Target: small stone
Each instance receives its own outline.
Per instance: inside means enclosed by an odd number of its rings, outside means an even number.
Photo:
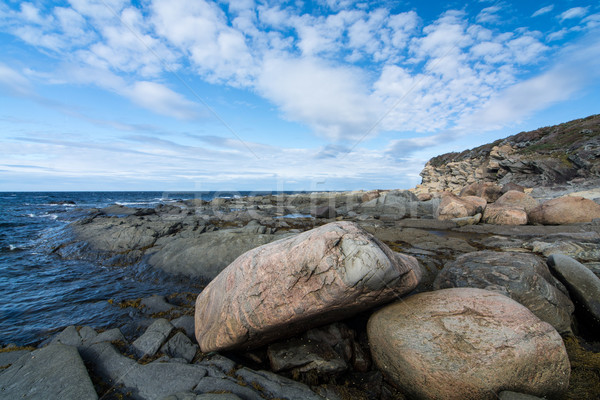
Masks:
[[[140,357],[148,355],[149,356],[153,356],[160,348],[171,333],[174,328],[168,320],[160,318],[150,325],[143,335],[141,336],[133,342],[133,346]]]
[[[171,357],[184,359],[188,362],[191,362],[195,355],[198,348],[198,346],[192,343],[190,339],[182,332],[177,332],[171,339],[161,347],[161,352]]]
[[[182,329],[189,338],[194,339],[194,317],[189,315],[184,315],[171,321],[172,324],[175,328]]]
[[[125,338],[121,332],[119,328],[114,328],[109,330],[102,332],[95,337],[95,338],[91,340],[91,343],[110,342],[126,342]]]
[[[55,344],[60,343],[66,345],[73,346],[77,347],[82,345],[82,339],[80,335],[75,326],[69,326],[62,331],[52,339],[51,344]]]
[[[151,314],[168,312],[174,308],[173,304],[169,304],[164,296],[154,295],[149,297],[142,299],[141,304],[144,308],[144,312]]]
[[[324,342],[319,342],[306,339],[293,339],[286,341],[272,344],[268,348],[267,352],[271,365],[272,370],[276,372],[286,370],[296,370],[299,372],[304,372],[315,371],[320,374],[333,374],[345,371],[347,368],[347,364],[333,349],[330,345]]]

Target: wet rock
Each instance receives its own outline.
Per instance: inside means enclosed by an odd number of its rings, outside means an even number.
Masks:
[[[141,300],[141,305],[144,306],[144,310],[146,313],[153,314],[158,313],[167,312],[173,309],[175,307],[171,304],[169,304],[164,296],[156,295],[151,296]]]
[[[270,229],[269,229],[265,226],[260,224],[257,220],[252,220],[243,228],[242,229],[243,232],[249,233],[260,234],[264,234],[271,233]]]
[[[153,253],[148,260],[149,264],[170,274],[201,278],[210,280],[217,276],[223,269],[240,255],[254,248],[284,237],[280,235],[261,234],[238,232],[224,231],[207,232],[197,237],[166,241],[157,251]]]
[[[434,285],[435,290],[458,287],[467,287],[484,289],[501,293],[517,301],[526,307],[542,320],[549,323],[558,331],[562,333],[567,333],[571,331],[571,317],[575,307],[568,296],[564,293],[565,289],[551,274],[543,260],[533,254],[508,252],[480,251],[461,255],[453,262],[444,267],[435,280]]]
[[[75,347],[62,344],[52,344],[24,355],[13,363],[10,367],[0,373],[0,397],[7,399],[35,398],[54,399],[97,399],[98,397],[80,355]]]
[[[171,321],[172,325],[176,328],[182,329],[188,337],[194,339],[194,317],[189,315],[184,315]]]
[[[570,375],[570,365],[562,339],[552,326],[540,320],[527,309],[513,300],[498,293],[473,288],[458,288],[418,294],[379,310],[369,319],[368,332],[372,354],[375,362],[386,377],[408,395],[421,399],[495,399],[498,392],[504,390],[530,393],[539,396],[558,396],[567,389]]]
[[[153,356],[160,348],[169,336],[174,328],[172,324],[166,319],[161,318],[154,321],[147,329],[144,334],[135,340],[132,345],[139,357],[148,356]]]
[[[294,370],[303,373],[313,371],[319,374],[334,374],[342,372],[346,370],[348,366],[342,357],[334,351],[330,345],[324,342],[313,341],[303,338],[299,339],[292,339],[287,341],[275,343],[270,345],[267,352],[270,362],[272,370],[276,372],[287,370]]]
[[[190,392],[180,392],[167,396],[162,400],[242,400],[240,397],[232,393],[214,393],[198,394]]]
[[[524,210],[528,213],[539,205],[538,201],[532,197],[520,191],[511,190],[503,194],[494,204],[500,206],[511,208],[520,208]]]
[[[480,222],[482,218],[482,214],[478,213],[473,216],[469,216],[457,218],[450,219],[450,221],[454,222],[458,227],[477,224]]]
[[[342,323],[335,323],[309,330],[303,336],[310,341],[320,342],[325,343],[330,346],[338,355],[346,361],[350,361],[352,357],[352,343],[354,339],[354,332]]]
[[[484,183],[473,183],[468,185],[462,189],[459,195],[460,197],[473,196],[479,197],[485,199],[487,203],[492,203],[496,201],[502,194],[502,187],[496,184],[486,182]]]
[[[442,197],[438,208],[435,215],[438,220],[448,220],[473,216],[478,213],[483,213],[483,211],[487,205],[487,201],[482,198],[473,196],[459,197],[449,192],[445,192]]]
[[[208,376],[200,380],[198,384],[194,387],[193,391],[199,393],[222,392],[228,392],[236,395],[245,400],[262,400],[264,399],[259,392],[250,387],[240,385],[232,379],[228,378],[216,378]]]
[[[393,252],[384,244],[351,222],[335,222],[247,252],[230,265],[199,294],[196,303],[196,337],[203,352],[237,348],[249,348],[274,341],[279,338],[292,335],[315,326],[342,319],[369,308],[393,299],[415,288],[419,281],[421,273],[417,260],[412,257]]]
[[[169,356],[169,357],[185,359],[187,362],[191,362],[195,355],[198,348],[198,346],[192,343],[190,339],[182,332],[177,332],[174,336],[165,343],[161,348],[161,352]]]
[[[90,343],[111,342],[119,342],[124,343],[125,339],[122,333],[119,328],[115,328],[102,332],[92,339]]]
[[[324,206],[315,208],[311,211],[311,215],[316,218],[322,218],[326,219],[335,218],[337,215],[336,211],[334,207],[327,206]]]
[[[499,400],[543,400],[539,397],[530,395],[522,393],[520,393],[509,391],[501,391],[498,396]]]
[[[575,300],[577,305],[580,306],[584,314],[593,321],[593,325],[600,327],[600,279],[591,271],[583,265],[570,257],[559,254],[554,254],[549,257],[547,262],[553,272],[565,285]]]
[[[75,326],[69,326],[62,331],[52,339],[51,344],[58,344],[58,343],[62,344],[76,347],[81,346],[83,341],[80,335]]]
[[[305,400],[322,400],[322,398],[315,393],[306,385],[273,373],[268,371],[256,371],[243,367],[236,371],[236,376],[242,379],[242,381],[260,392],[264,397],[274,399]]]
[[[521,208],[493,204],[486,206],[482,219],[484,223],[498,225],[526,225],[528,221],[527,212]]]
[[[15,362],[20,358],[25,355],[31,352],[28,350],[11,350],[4,347],[0,353],[0,371],[2,371],[2,368],[6,368]]]
[[[552,238],[548,237],[524,243],[525,247],[536,253],[540,253],[547,257],[553,254],[563,254],[582,261],[585,262],[595,262],[600,261],[600,248],[599,243],[595,240],[588,241],[565,236],[564,238]]]
[[[596,218],[600,218],[600,205],[591,200],[582,197],[570,196],[566,196],[547,201],[530,211],[528,215],[531,223],[546,225],[556,225],[578,223],[591,222]]]
[[[408,217],[416,217],[420,215],[423,206],[415,194],[407,190],[393,190],[381,194],[377,197],[369,201],[362,203],[358,208],[359,214],[378,215],[385,215],[394,216],[396,220]]]

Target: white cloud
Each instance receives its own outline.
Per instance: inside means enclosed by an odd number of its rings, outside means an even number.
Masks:
[[[535,17],[546,14],[550,12],[554,9],[554,5],[552,4],[547,6],[546,6],[539,9],[532,14],[532,17]]]
[[[357,137],[366,132],[372,122],[373,106],[359,70],[328,65],[313,58],[295,58],[284,59],[276,57],[266,59],[257,81],[257,90],[280,107],[289,119],[303,122],[311,126],[324,136],[334,139]]]
[[[190,119],[197,116],[197,107],[194,103],[187,100],[182,96],[163,85],[154,82],[146,81],[140,81],[121,91],[125,95],[137,104],[143,107],[163,115],[170,116],[181,119]]]
[[[479,23],[496,23],[500,21],[500,17],[498,13],[501,9],[501,7],[496,5],[485,8],[477,15],[476,20]]]
[[[233,85],[246,85],[250,82],[254,66],[254,60],[247,48],[243,34],[228,25],[226,16],[217,4],[201,0],[190,3],[184,0],[154,0],[151,5],[152,13],[152,21],[157,33],[165,38],[191,60],[205,79],[212,82],[226,82]]]
[[[564,28],[563,28],[558,31],[554,32],[553,32],[547,35],[547,40],[550,41],[561,40],[569,31],[568,29]]]
[[[4,64],[0,62],[0,88],[2,88],[10,94],[20,96],[29,96],[33,94],[32,86],[28,79],[18,72]]]
[[[585,16],[588,12],[589,7],[574,7],[560,14],[559,19],[562,21],[569,19],[581,18]]]
[[[458,124],[458,128],[468,132],[498,129],[509,124],[514,123],[528,117],[534,112],[545,108],[560,101],[567,100],[587,86],[597,82],[600,78],[600,42],[595,34],[590,34],[582,43],[565,48],[558,56],[556,65],[546,72],[529,79],[514,84],[489,99],[483,106],[471,113],[464,116]]]

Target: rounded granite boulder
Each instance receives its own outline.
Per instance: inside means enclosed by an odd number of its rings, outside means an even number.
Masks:
[[[371,316],[367,329],[373,359],[386,378],[412,399],[497,399],[498,393],[508,390],[539,396],[558,396],[567,389],[570,375],[570,363],[561,337],[552,326],[540,320],[526,308],[510,298],[494,292],[472,288],[455,288],[417,294],[404,300],[385,307]]]
[[[348,222],[335,222],[251,250],[241,255],[215,278],[197,297],[195,311],[195,333],[202,352],[254,347],[350,316],[361,311],[389,302],[413,290],[420,282],[421,270],[417,260],[413,257],[395,253],[384,244],[354,223]]]

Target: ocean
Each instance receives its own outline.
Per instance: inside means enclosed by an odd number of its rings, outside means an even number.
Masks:
[[[119,267],[108,267],[86,260],[65,260],[52,253],[52,249],[66,234],[66,226],[71,222],[88,214],[85,209],[105,207],[114,204],[136,207],[152,207],[177,201],[195,198],[210,200],[216,197],[227,197],[269,194],[273,192],[182,192],[24,192],[18,193],[0,192],[0,344],[35,345],[47,338],[52,333],[70,325],[88,325],[96,329],[117,326],[127,319],[128,310],[114,305],[121,301],[158,294],[164,295],[179,292],[199,291],[198,287],[185,280],[174,277],[150,275],[148,270],[142,265]]]

